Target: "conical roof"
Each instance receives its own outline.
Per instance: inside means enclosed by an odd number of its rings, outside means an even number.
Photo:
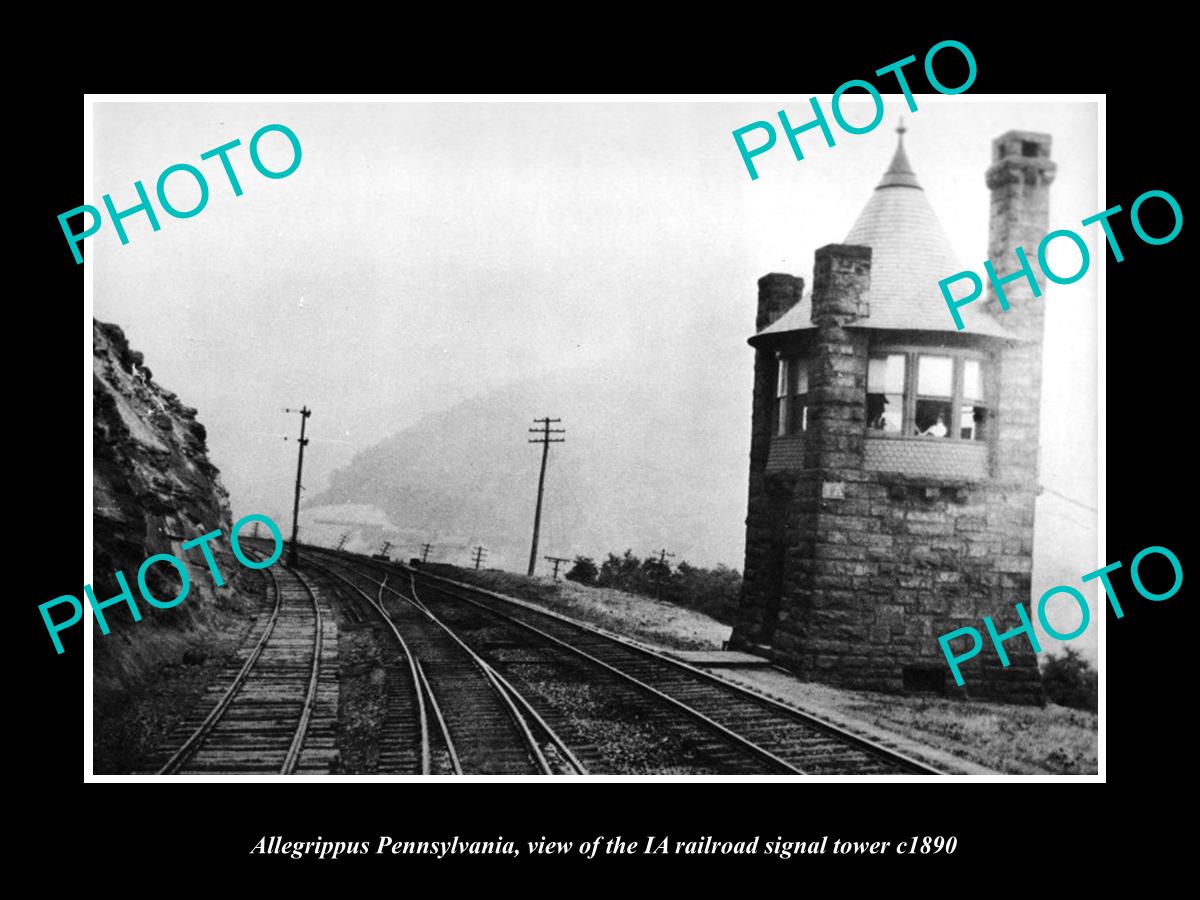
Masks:
[[[851,327],[924,330],[956,332],[955,324],[937,284],[940,280],[968,269],[957,257],[912,168],[903,144],[904,126],[899,127],[899,143],[888,168],[842,244],[867,246],[872,249],[869,316],[856,320]],[[967,333],[1012,337],[992,315],[981,308],[983,299],[960,309]],[[760,334],[783,332],[811,327],[811,301],[808,296]],[[955,285],[955,293],[965,291],[965,285]]]

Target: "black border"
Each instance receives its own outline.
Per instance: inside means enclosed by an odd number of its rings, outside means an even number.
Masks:
[[[915,787],[836,785],[415,785],[321,788],[285,786],[135,787],[81,784],[81,643],[75,631],[62,658],[49,649],[35,604],[78,589],[79,574],[66,561],[79,547],[65,538],[81,497],[77,418],[79,322],[69,311],[79,302],[82,274],[66,250],[54,216],[83,202],[79,172],[83,101],[79,88],[59,82],[23,100],[16,113],[38,140],[27,148],[16,240],[38,260],[18,294],[19,333],[43,354],[11,367],[10,445],[33,462],[10,470],[35,488],[13,505],[23,511],[22,557],[14,560],[24,662],[11,692],[18,700],[13,728],[24,751],[20,779],[36,796],[21,812],[47,855],[63,852],[49,836],[73,830],[83,838],[74,848],[98,877],[116,866],[196,872],[195,886],[223,880],[241,868],[265,880],[360,872],[359,857],[333,863],[252,857],[247,852],[262,835],[353,840],[447,834],[575,839],[597,833],[721,837],[842,834],[857,839],[892,839],[907,833],[959,835],[954,858],[856,859],[850,870],[833,856],[791,860],[667,857],[514,861],[526,873],[572,871],[622,877],[633,869],[705,878],[802,874],[814,866],[851,877],[914,865],[935,880],[971,866],[976,878],[949,882],[969,891],[986,871],[1010,873],[1017,891],[1022,856],[1052,847],[1055,858],[1096,864],[1105,840],[1118,828],[1117,807],[1092,793],[1064,798],[1055,784],[949,785],[918,798]],[[874,69],[951,37],[967,43],[980,63],[973,94],[1095,92],[1108,94],[1107,203],[1125,208],[1146,189],[1167,190],[1188,210],[1183,151],[1191,149],[1178,130],[1190,114],[1180,61],[1186,58],[1181,28],[1101,18],[1050,25],[1029,9],[981,9],[978,25],[952,20],[917,28],[903,15],[855,14],[833,26],[798,16],[791,30],[764,9],[745,11],[746,21],[704,36],[692,24],[657,31],[630,20],[615,43],[598,30],[584,38],[472,55],[469,39],[439,65],[356,51],[356,66],[342,68],[337,88],[441,92],[481,89],[589,92],[829,92],[847,78],[872,78]],[[1137,599],[1127,578],[1129,560],[1148,544],[1170,547],[1188,570],[1182,515],[1191,446],[1185,344],[1190,343],[1183,235],[1170,245],[1153,247],[1134,240],[1124,228],[1124,263],[1108,262],[1108,559],[1127,566],[1114,579],[1127,615],[1107,618],[1108,783],[1148,800],[1147,782],[1186,773],[1187,758],[1172,752],[1187,711],[1185,592],[1159,604]],[[244,65],[170,74],[154,91],[246,91],[267,83]],[[428,872],[518,872],[507,860],[418,861],[402,857],[372,857],[362,863],[399,881],[417,867]],[[286,89],[331,91],[330,59],[304,53]],[[147,90],[144,78],[130,70],[123,84],[88,83],[100,90]],[[138,836],[125,857],[120,835]],[[466,55],[473,64],[447,72]]]

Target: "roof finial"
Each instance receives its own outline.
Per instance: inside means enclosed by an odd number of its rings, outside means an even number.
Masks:
[[[907,131],[901,115],[896,131],[898,135],[898,143],[891,163],[883,178],[876,188],[895,187],[908,187],[921,189],[907,157],[903,142],[904,135]]]

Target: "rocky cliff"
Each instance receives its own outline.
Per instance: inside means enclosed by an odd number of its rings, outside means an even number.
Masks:
[[[196,419],[196,410],[184,405],[176,395],[156,384],[140,353],[132,350],[119,326],[93,321],[93,355],[94,575],[98,588],[110,582],[114,571],[123,569],[130,580],[144,558],[155,553],[170,553],[183,558],[179,543],[219,528],[227,535],[231,521],[228,495],[206,453],[206,428]]]

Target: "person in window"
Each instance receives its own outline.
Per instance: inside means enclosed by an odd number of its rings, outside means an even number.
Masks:
[[[868,427],[874,430],[884,430],[885,426],[885,407],[887,403],[886,398],[880,394],[868,394],[868,409],[867,413],[868,423]]]
[[[936,423],[927,428],[922,434],[926,436],[944,437],[948,434],[948,430],[945,424],[943,415],[938,413]]]

